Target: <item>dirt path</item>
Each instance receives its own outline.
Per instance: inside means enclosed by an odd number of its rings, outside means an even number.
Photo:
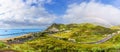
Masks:
[[[93,42],[76,42],[75,40],[71,42],[77,43],[86,44],[98,44],[103,43],[114,37],[116,35],[120,33],[120,31],[117,31],[117,32],[110,34],[109,33],[107,37],[106,37],[101,40],[100,40]],[[61,37],[60,37],[55,37],[53,38],[62,39]]]
[[[107,41],[112,38],[116,35],[120,33],[120,31],[118,31],[118,32],[110,34],[106,37],[101,40],[100,40],[93,42],[81,42],[79,43],[86,44],[99,44]]]
[[[17,52],[19,51],[11,50],[0,50],[0,52]]]

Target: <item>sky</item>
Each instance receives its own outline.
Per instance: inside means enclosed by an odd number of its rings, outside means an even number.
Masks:
[[[0,29],[6,29],[11,28],[9,29],[18,28],[43,28],[48,26],[52,24],[53,23],[61,23],[65,24],[76,23],[81,23],[85,22],[96,23],[102,24],[108,26],[116,25],[120,25],[120,0],[0,0]]]

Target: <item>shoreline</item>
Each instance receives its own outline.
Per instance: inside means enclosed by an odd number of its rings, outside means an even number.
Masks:
[[[30,32],[29,34],[25,34],[18,36],[7,38],[0,38],[0,41],[4,41],[12,39],[12,40],[16,38],[20,38],[24,36],[28,36],[32,34]]]

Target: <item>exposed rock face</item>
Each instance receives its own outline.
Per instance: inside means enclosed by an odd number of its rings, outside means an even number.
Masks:
[[[54,32],[52,33],[57,32],[58,32],[60,31],[56,28],[54,27],[50,29],[49,28],[48,32]]]
[[[71,32],[69,31],[71,30],[67,30],[63,32],[68,33]]]
[[[74,39],[69,38],[68,41],[72,42],[76,42],[76,40]]]

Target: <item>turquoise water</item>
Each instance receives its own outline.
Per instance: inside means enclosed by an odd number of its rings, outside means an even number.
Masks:
[[[25,35],[23,33],[21,34],[13,34],[14,33],[27,32],[40,32],[44,30],[45,29],[0,29],[0,39],[10,38],[22,35]],[[13,35],[5,35],[7,34],[11,34]],[[3,35],[4,35],[4,36],[3,37]]]

